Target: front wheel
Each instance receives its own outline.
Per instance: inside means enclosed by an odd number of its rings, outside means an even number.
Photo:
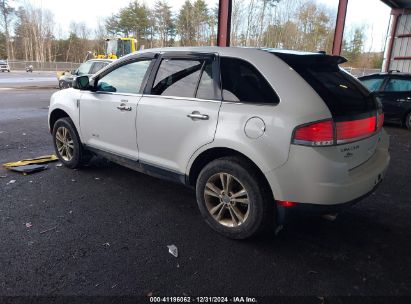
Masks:
[[[228,157],[215,160],[208,164],[201,172],[197,180],[196,189],[197,200],[200,211],[205,220],[214,230],[227,237],[235,239],[245,239],[257,235],[265,230],[274,226],[274,201],[266,184],[258,170],[245,159],[234,157]]]
[[[53,128],[53,142],[56,153],[59,159],[65,166],[73,169],[79,167],[87,162],[90,158],[87,152],[83,148],[79,137],[75,127],[73,123],[70,118],[64,117],[56,121]]]

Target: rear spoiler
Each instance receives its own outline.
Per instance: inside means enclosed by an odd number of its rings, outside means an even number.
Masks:
[[[321,64],[338,65],[347,62],[347,59],[341,56],[325,55],[327,54],[320,53],[296,54],[280,52],[270,52],[278,57],[284,61],[291,66],[298,65],[312,65]]]

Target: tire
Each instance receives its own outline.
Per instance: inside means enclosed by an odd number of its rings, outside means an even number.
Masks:
[[[53,127],[53,143],[55,150],[57,156],[62,163],[67,167],[73,169],[78,168],[87,163],[90,159],[90,153],[84,150],[78,134],[74,125],[71,119],[67,117],[65,117],[57,120]]]
[[[219,233],[229,238],[236,239],[244,239],[252,237],[270,229],[274,232],[275,217],[274,214],[274,199],[268,186],[261,173],[245,159],[238,157],[224,157],[211,162],[203,168],[198,177],[196,185],[196,193],[198,206],[203,217],[210,227]],[[221,175],[226,185],[229,178],[230,188],[225,193]],[[240,217],[236,216],[240,213]],[[221,194],[216,196],[217,193]]]
[[[59,87],[60,89],[64,89],[64,82],[65,81],[61,80],[59,82]]]
[[[411,112],[407,114],[405,118],[404,124],[407,129],[410,130],[411,130]]]

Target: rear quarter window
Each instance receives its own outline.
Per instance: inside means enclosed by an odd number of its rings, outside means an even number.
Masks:
[[[276,104],[279,102],[279,98],[263,75],[251,64],[244,60],[233,58],[221,57],[220,62],[221,78],[222,84],[223,100],[228,101],[238,102],[272,104]]]

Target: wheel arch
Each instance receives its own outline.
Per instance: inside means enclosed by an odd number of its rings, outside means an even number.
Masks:
[[[55,108],[50,114],[49,120],[49,124],[50,134],[51,132],[52,134],[54,125],[58,119],[65,117],[69,117],[70,118],[69,114],[65,111],[59,108]]]
[[[411,106],[410,108],[406,110],[404,114],[401,122],[404,127],[406,127],[406,123],[407,117],[410,113],[411,115]]]
[[[198,176],[203,168],[209,163],[214,160],[224,157],[235,156],[243,159],[246,161],[257,171],[265,185],[271,192],[273,195],[273,192],[267,179],[265,175],[258,165],[247,156],[244,154],[234,149],[225,147],[212,147],[200,153],[195,159],[190,167],[188,171],[187,182],[189,186],[195,187]]]

